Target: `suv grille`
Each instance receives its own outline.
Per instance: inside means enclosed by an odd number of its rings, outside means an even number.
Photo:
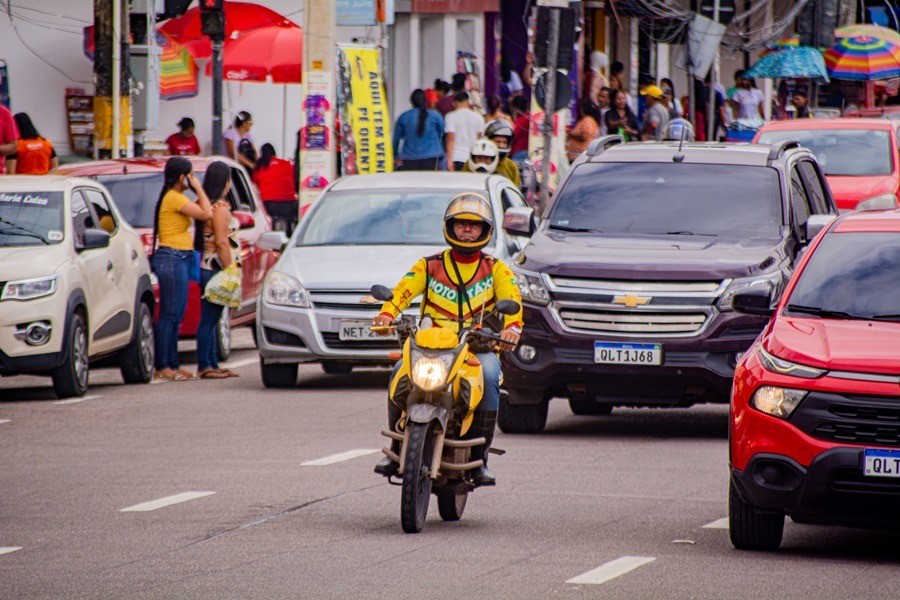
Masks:
[[[789,420],[796,426],[813,437],[834,442],[883,446],[900,446],[900,397],[850,396],[817,392],[810,392]]]
[[[621,312],[580,308],[576,309],[562,307],[559,311],[560,317],[565,325],[572,329],[590,332],[626,333],[635,334],[686,334],[698,332],[705,323],[707,317],[705,313],[684,314],[637,312]]]

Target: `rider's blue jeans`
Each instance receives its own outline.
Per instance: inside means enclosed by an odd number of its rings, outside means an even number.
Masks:
[[[484,392],[482,401],[478,408],[483,410],[492,411],[497,411],[499,407],[500,383],[502,374],[500,361],[498,356],[492,352],[480,353],[476,355],[481,363],[484,383]],[[394,367],[391,379],[395,376],[401,365],[402,361],[398,361]]]

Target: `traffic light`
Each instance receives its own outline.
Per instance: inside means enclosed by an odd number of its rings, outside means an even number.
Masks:
[[[201,30],[203,34],[208,36],[213,40],[220,41],[224,40],[225,34],[224,0],[199,0],[201,16]]]
[[[535,65],[540,68],[548,66],[547,59],[552,36],[550,30],[550,10],[556,10],[560,11],[560,24],[557,55],[557,66],[567,69],[572,65],[577,22],[575,10],[568,8],[561,9],[539,6],[537,16],[537,27],[534,46],[534,53]]]

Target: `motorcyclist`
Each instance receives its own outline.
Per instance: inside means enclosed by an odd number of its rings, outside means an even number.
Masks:
[[[417,297],[423,294],[421,314],[432,318],[435,325],[456,331],[476,323],[482,311],[489,312],[497,300],[508,299],[521,303],[521,296],[513,274],[507,265],[482,251],[491,239],[494,223],[489,202],[481,194],[465,192],[452,198],[444,216],[444,236],[450,247],[438,254],[420,259],[394,288],[394,300],[384,304],[373,326],[388,326]],[[493,351],[476,354],[481,363],[484,383],[483,399],[474,413],[474,419],[467,436],[474,438],[484,436],[487,441],[485,445],[472,448],[471,460],[484,460],[484,466],[472,472],[472,481],[477,486],[495,484],[495,478],[487,466],[488,450],[492,442],[499,406],[501,371],[499,357]],[[502,350],[513,350],[518,343],[523,328],[521,307],[517,314],[504,316],[499,335],[503,339]],[[396,474],[400,465],[386,457],[375,467],[375,472],[387,476]],[[389,424],[392,429],[400,418],[400,408],[388,401]],[[394,451],[399,454],[399,443],[394,442]]]
[[[505,176],[519,188],[520,182],[519,169],[513,161],[506,157],[508,153],[508,141],[505,151],[492,139],[486,137],[478,140],[474,143],[470,151],[470,156],[462,168],[462,172],[487,173],[494,173]],[[506,139],[501,136],[497,136],[497,139]],[[487,137],[488,128],[484,132]]]

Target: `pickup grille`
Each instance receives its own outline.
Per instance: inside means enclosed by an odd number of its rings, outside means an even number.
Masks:
[[[847,396],[821,392],[810,392],[789,420],[797,427],[815,438],[836,442],[866,445],[900,447],[900,397]]]
[[[680,314],[676,313],[628,312],[597,310],[582,308],[560,308],[559,315],[566,327],[574,330],[615,334],[665,335],[695,333],[701,329],[706,321],[707,315],[703,313]]]

